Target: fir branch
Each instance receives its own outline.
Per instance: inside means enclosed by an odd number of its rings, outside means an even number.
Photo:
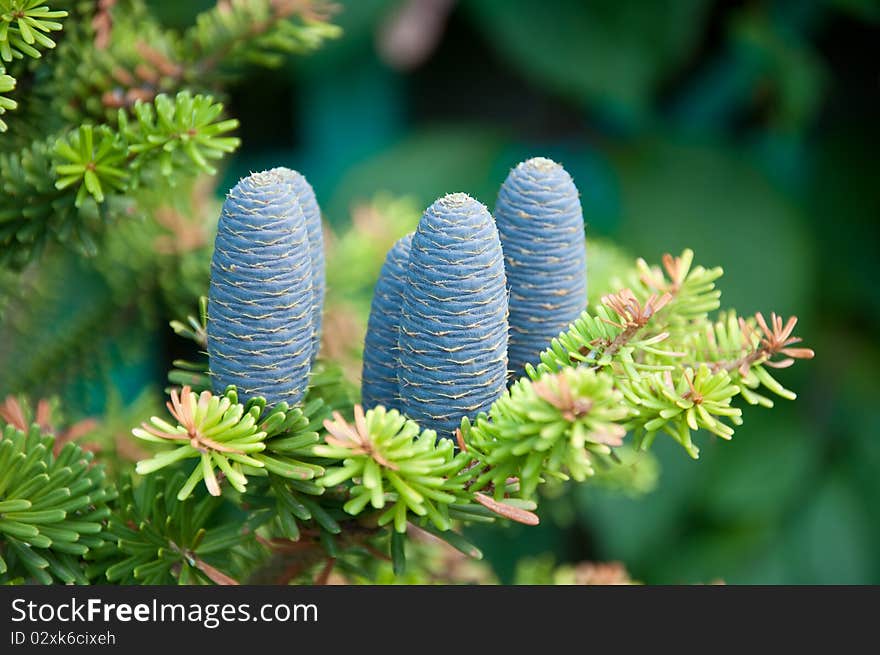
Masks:
[[[159,93],[173,94],[183,89],[215,93],[230,81],[230,74],[240,70],[243,64],[278,66],[290,55],[312,52],[326,40],[340,35],[339,28],[327,22],[333,12],[331,5],[315,1],[243,0],[221,3],[197,16],[195,24],[182,33],[161,26],[144,4],[136,0],[123,3],[101,0],[96,12],[78,16],[73,32],[62,46],[64,60],[52,85],[67,106],[68,119],[114,120],[117,108],[130,109],[138,102],[152,102]]]
[[[744,321],[731,312],[712,324],[707,315],[720,301],[715,284],[721,270],[692,266],[692,253],[685,251],[680,258],[664,257],[665,273],[639,262],[630,277],[631,285],[604,297],[592,312],[586,312],[541,355],[541,363],[474,418],[461,417],[457,446],[404,415],[379,405],[366,411],[337,392],[338,370],[324,379],[322,370],[313,375],[305,406],[290,409],[284,402],[269,408],[261,396],[239,405],[233,388],[226,391],[223,417],[215,423],[235,431],[244,416],[253,418],[242,433],[255,447],[252,457],[260,466],[248,462],[234,473],[253,477],[253,484],[236,486],[235,475],[218,476],[208,489],[217,494],[226,478],[238,492],[249,513],[247,528],[271,555],[258,569],[259,577],[287,583],[302,576],[329,577],[331,568],[346,571],[359,566],[355,553],[371,553],[379,544],[387,548],[395,572],[406,567],[405,536],[414,524],[472,555],[479,553],[454,530],[455,522],[485,522],[502,518],[532,525],[538,522],[533,498],[540,484],[556,480],[585,480],[601,472],[629,469],[618,451],[634,456],[625,439],[629,433],[636,448],[648,449],[659,432],[669,434],[694,458],[699,452],[692,435],[702,430],[728,440],[741,422],[741,410],[733,404],[738,395],[752,403],[758,384],[781,389],[762,366],[784,367],[814,354],[791,335],[796,324],[773,315],[769,324],[761,317]],[[154,418],[151,438],[233,459],[241,453],[216,448],[235,441],[204,434],[192,412],[181,411],[183,400],[172,401],[171,410],[180,419],[177,428]],[[199,340],[205,329],[204,318],[175,326],[180,333]],[[188,396],[193,407],[218,400],[206,392]],[[332,405],[340,408],[331,418],[326,415]]]
[[[211,9],[199,15],[194,26],[183,35],[183,49],[195,56],[180,69],[186,72],[187,77],[198,78],[213,72],[224,62],[246,61],[264,66],[278,66],[283,60],[281,53],[299,53],[314,50],[326,39],[338,36],[340,29],[326,22],[334,9],[332,5],[321,0],[224,0]]]
[[[814,351],[808,348],[794,348],[790,346],[802,342],[801,338],[791,336],[794,328],[798,320],[796,316],[790,317],[783,327],[783,319],[772,312],[771,317],[772,328],[768,326],[762,314],[758,311],[755,315],[755,320],[763,333],[757,346],[748,353],[735,360],[726,362],[713,362],[713,367],[719,367],[729,371],[736,371],[742,376],[746,376],[749,368],[760,362],[773,368],[787,368],[794,364],[795,359],[813,359]],[[739,322],[745,341],[751,342],[753,329],[740,317]],[[781,354],[786,357],[781,360],[771,360],[774,355]]]
[[[661,296],[651,295],[643,305],[635,297],[631,289],[624,289],[617,293],[602,297],[602,303],[614,311],[618,315],[619,321],[601,317],[601,320],[621,330],[611,342],[604,344],[602,355],[606,358],[614,358],[623,346],[629,343],[641,329],[645,327],[654,315],[672,300],[672,293],[666,292]]]
[[[7,62],[27,56],[37,58],[41,56],[40,48],[53,49],[56,44],[47,34],[62,30],[62,24],[54,20],[68,16],[67,11],[52,11],[48,6],[41,4],[41,0],[0,0],[0,59]]]
[[[130,479],[123,482],[117,507],[110,519],[107,530],[113,541],[88,553],[88,573],[91,578],[117,584],[238,584],[234,576],[243,573],[243,569],[236,571],[237,557],[241,557],[255,537],[243,530],[239,518],[234,516],[221,523],[216,519],[225,501],[204,495],[181,502],[175,492],[183,483],[186,474],[178,472],[168,476],[150,476],[137,485]]]
[[[202,295],[199,299],[199,318],[189,315],[186,320],[186,324],[180,321],[172,320],[169,325],[179,336],[192,340],[196,345],[200,346],[203,350],[207,348],[207,297]]]
[[[17,108],[18,104],[16,101],[3,95],[15,89],[16,83],[15,78],[7,74],[4,66],[0,65],[0,116]],[[8,129],[8,124],[0,118],[0,132],[6,132]]]
[[[39,0],[0,0],[0,60],[7,63],[28,57],[37,59],[42,56],[40,49],[54,49],[56,44],[49,34],[62,30],[62,24],[56,20],[67,17],[67,11],[53,11]],[[12,91],[16,85],[16,78],[7,74],[4,66],[0,63],[0,94]],[[17,108],[18,103],[10,98],[0,95],[0,115]],[[7,131],[8,125],[0,118],[0,133]]]
[[[54,582],[86,584],[88,580],[81,558],[104,543],[105,538],[103,521],[109,516],[108,502],[115,498],[115,490],[107,483],[103,466],[94,466],[92,454],[84,451],[75,443],[69,442],[55,454],[55,438],[34,422],[24,430],[20,427],[30,415],[29,411],[13,405],[7,400],[0,425],[0,554],[0,582],[21,579],[47,584]],[[44,405],[38,412],[40,420],[48,421]],[[7,416],[13,420],[6,423]]]
[[[626,423],[626,427],[635,433],[639,447],[646,448],[652,443],[657,432],[664,431],[677,440],[693,458],[697,458],[699,450],[692,440],[691,432],[703,429],[724,439],[731,439],[734,430],[720,419],[728,418],[736,425],[741,424],[741,410],[731,406],[732,399],[740,393],[740,388],[732,382],[725,370],[713,373],[705,365],[695,371],[689,368],[645,374],[638,379],[618,379],[618,385],[627,401],[631,403],[636,416]]]
[[[430,430],[422,431],[415,422],[406,419],[395,410],[387,411],[381,407],[365,412],[356,404],[354,427],[336,413],[332,421],[324,421],[328,432],[324,444],[314,447],[315,454],[341,461],[341,466],[330,468],[319,481],[322,486],[329,488],[354,479],[344,509],[351,514],[359,514],[368,504],[379,511],[390,505],[377,519],[380,526],[393,522],[394,528],[399,533],[405,532],[409,514],[427,517],[439,531],[451,529],[447,506],[457,502],[467,502],[462,489],[449,482],[468,464],[469,457],[456,455],[451,441],[440,439]]]
[[[502,498],[511,479],[518,479],[521,496],[532,497],[539,483],[549,478],[584,480],[594,474],[594,460],[610,456],[613,447],[621,446],[625,431],[622,423],[633,411],[622,402],[623,394],[614,388],[614,380],[609,374],[586,368],[566,368],[554,374],[547,373],[534,381],[522,378],[492,406],[488,413],[477,418],[476,422],[463,421],[461,433],[468,450],[483,467],[475,473],[469,488],[476,491],[491,484],[497,499]]]
[[[38,400],[35,408],[31,411],[30,406],[24,398],[8,395],[0,406],[0,420],[26,433],[32,424],[36,424],[44,434],[50,434],[55,435],[52,451],[57,457],[67,442],[75,442],[95,431],[98,425],[97,421],[93,419],[84,419],[62,429],[56,428],[57,416],[57,399],[50,400],[45,398]],[[82,449],[87,452],[95,453],[101,448],[98,444],[91,442],[81,444]]]
[[[265,464],[252,456],[265,449],[266,432],[258,430],[256,424],[261,412],[259,407],[245,413],[244,407],[237,403],[234,390],[223,396],[213,396],[208,390],[197,395],[185,386],[180,393],[175,388],[170,391],[171,400],[166,405],[178,424],[170,424],[158,417],[153,417],[150,422],[132,430],[134,436],[145,441],[160,444],[183,442],[171,450],[166,450],[149,459],[138,462],[137,473],[147,474],[185,459],[196,458],[200,461],[178,493],[178,500],[185,500],[202,479],[211,495],[219,496],[221,492],[215,469],[219,469],[236,490],[243,492],[247,483],[247,478],[241,467],[262,468]]]
[[[223,105],[214,101],[212,96],[194,95],[187,91],[181,91],[174,98],[161,94],[151,103],[137,103],[134,108],[134,121],[129,122],[125,112],[119,113],[119,126],[132,168],[136,171],[158,165],[159,172],[173,185],[173,176],[180,175],[186,165],[194,165],[200,171],[214,176],[217,171],[208,161],[219,159],[236,149],[240,143],[239,139],[225,135],[238,127],[238,121],[234,119],[218,120],[223,112]]]
[[[0,211],[0,243],[4,246],[0,262],[13,267],[23,266],[51,241],[63,243],[85,255],[94,255],[97,250],[96,240],[110,221],[132,213],[132,205],[143,205],[148,197],[142,187],[159,181],[168,185],[179,184],[197,171],[216,172],[210,163],[235,149],[240,141],[225,134],[237,127],[235,119],[218,120],[223,108],[210,97],[182,92],[172,98],[160,94],[152,104],[138,104],[134,121],[130,121],[120,112],[120,132],[115,131],[106,125],[84,125],[60,136],[49,137],[17,152],[0,153],[0,185],[9,200]]]
[[[810,359],[814,357],[813,349],[793,346],[801,342],[801,338],[792,336],[798,317],[790,317],[785,323],[781,317],[772,312],[770,326],[760,312],[752,319],[744,319],[731,311],[721,315],[717,321],[708,324],[691,336],[688,344],[695,356],[698,365],[704,365],[714,371],[727,371],[740,386],[742,395],[749,403],[772,407],[774,402],[754,390],[762,385],[779,396],[792,400],[796,397],[794,393],[783,387],[765,368],[789,368],[798,359]],[[773,359],[781,354],[782,359]]]
[[[227,135],[238,123],[218,117],[223,107],[198,90],[220,90],[231,72],[241,61],[277,65],[287,54],[311,51],[339,31],[325,20],[329,17],[325,3],[272,0],[236,0],[204,13],[200,23],[183,35],[162,27],[140,0],[121,3],[103,0],[96,6],[73,5],[58,52],[46,74],[27,74],[28,100],[22,107],[10,94],[15,90],[17,73],[0,68],[0,131],[7,129],[1,115],[18,107],[20,128],[6,139],[4,152],[0,152],[0,188],[10,200],[0,212],[0,264],[19,269],[40,254],[48,243],[59,242],[85,255],[93,255],[106,228],[117,219],[153,211],[146,189],[182,186],[196,172],[216,174],[215,163],[238,146],[238,140]],[[57,32],[67,11],[54,11],[34,0],[0,0],[0,58],[6,60],[39,55],[41,50],[56,45],[48,35]]]
[[[673,331],[679,326],[686,326],[688,322],[704,319],[708,313],[717,309],[720,305],[721,291],[715,288],[715,283],[723,274],[722,267],[705,268],[701,266],[693,266],[694,252],[686,248],[679,257],[667,253],[662,256],[662,268],[658,266],[650,266],[641,258],[637,259],[635,270],[630,272],[628,279],[639,298],[647,298],[654,294],[669,294],[671,300],[655,319],[654,323],[662,329]]]
[[[629,288],[604,296],[592,315],[587,309],[567,330],[551,341],[550,347],[541,353],[538,365],[527,364],[525,368],[529,377],[535,379],[542,374],[561,370],[567,367],[585,365],[598,370],[616,363],[635,369],[650,368],[650,364],[636,361],[633,354],[637,351],[661,354],[667,357],[681,356],[674,351],[660,349],[656,346],[670,337],[667,332],[655,329],[649,334],[643,334],[650,322],[652,326],[657,314],[672,298],[668,292],[659,297],[652,293],[643,304]]]
[[[218,3],[215,7],[198,15],[195,23],[181,35],[165,30],[152,30],[151,38],[135,37],[132,45],[111,37],[109,27],[118,19],[112,5],[101,10],[94,19],[96,45],[99,50],[110,50],[110,57],[103,58],[109,76],[95,81],[106,87],[99,95],[105,108],[132,108],[138,101],[151,102],[160,91],[183,88],[212,89],[219,79],[242,67],[242,62],[270,67],[279,66],[287,55],[307,53],[317,49],[325,40],[339,36],[339,28],[327,22],[333,11],[332,5],[314,0],[232,0]],[[131,27],[127,17],[123,15],[117,30],[127,33]]]

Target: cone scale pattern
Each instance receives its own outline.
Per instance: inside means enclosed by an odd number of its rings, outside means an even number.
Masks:
[[[425,211],[412,240],[408,269],[408,283],[404,288],[399,340],[400,356],[398,375],[402,410],[424,428],[435,430],[440,437],[452,437],[463,416],[472,417],[484,410],[504,391],[507,371],[507,293],[502,250],[494,220],[484,205],[461,193],[444,196]]]
[[[285,401],[293,406],[301,400],[307,387],[312,353],[313,326],[312,276],[307,227],[297,196],[283,173],[275,170],[253,174],[241,180],[228,194],[221,213],[211,266],[207,325],[208,351],[214,391],[219,394],[230,384],[236,385],[241,399],[262,395],[270,405]]]
[[[586,309],[586,258],[583,217],[577,189],[568,173],[559,164],[541,157],[525,161],[512,170],[500,189],[495,210],[495,217],[504,253],[506,274],[510,288],[510,306],[509,364],[511,372],[516,377],[523,375],[525,363],[538,363],[540,353]]]
[[[362,403],[365,409],[370,409],[381,404],[388,409],[401,410],[397,374],[399,359],[398,339],[403,293],[407,280],[408,261],[413,234],[411,233],[397,241],[386,256],[373,296],[364,347],[362,383]]]
[[[325,261],[321,212],[313,189],[304,176],[297,172],[283,167],[284,174],[293,188],[303,213],[309,242],[309,250],[312,278],[312,313],[314,332],[312,339],[312,351],[311,360],[313,364],[320,348],[322,328],[322,316],[325,293]]]

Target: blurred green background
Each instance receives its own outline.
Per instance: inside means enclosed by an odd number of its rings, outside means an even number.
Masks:
[[[328,222],[341,232],[355,207],[385,190],[420,209],[445,192],[466,191],[491,207],[508,169],[527,156],[546,155],[564,163],[581,191],[588,236],[611,239],[628,252],[655,262],[663,252],[694,248],[700,263],[725,267],[722,303],[744,313],[775,311],[801,317],[797,331],[818,356],[779,375],[800,397],[794,402],[780,401],[772,412],[747,407],[744,424],[731,443],[701,438],[702,459],[691,462],[670,439],[655,446],[661,467],[656,491],[634,497],[582,484],[544,501],[541,527],[472,532],[502,581],[511,581],[519,558],[549,554],[557,563],[620,560],[635,579],[650,583],[880,583],[880,346],[880,293],[876,273],[880,220],[880,4],[874,0],[659,1],[579,0],[347,0],[336,18],[346,34],[313,56],[294,60],[283,70],[255,72],[238,85],[228,104],[241,123],[242,148],[224,174],[223,189],[248,172],[283,164],[300,170],[312,181]],[[116,337],[110,359],[126,357],[124,349],[168,350],[167,357],[141,357],[140,369],[111,364],[120,393],[129,401],[149,382],[159,387],[176,345]],[[152,0],[152,4],[169,24],[186,24],[211,1]]]

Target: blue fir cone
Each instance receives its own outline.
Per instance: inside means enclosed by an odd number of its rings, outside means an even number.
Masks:
[[[578,191],[569,175],[562,166],[546,158],[538,157],[521,163],[511,171],[500,190],[495,207],[495,217],[504,254],[506,275],[510,287],[509,310],[509,364],[512,375],[523,376],[525,363],[538,363],[540,353],[586,309],[587,299],[586,258],[584,224]]]
[[[425,211],[412,240],[408,268],[408,283],[404,288],[399,338],[400,362],[398,373],[400,400],[404,413],[441,437],[452,437],[463,416],[473,417],[490,406],[505,389],[507,369],[508,313],[507,289],[501,245],[495,224],[486,207],[465,194],[458,193],[444,196]]]
[[[308,385],[313,334],[312,275],[306,222],[296,194],[284,175],[277,170],[254,173],[241,180],[228,194],[221,213],[211,265],[207,333],[208,351],[214,390],[219,394],[230,384],[235,384],[243,401],[255,396],[264,396],[270,405],[285,401],[292,405],[301,401]]]
[[[401,411],[397,373],[399,362],[398,337],[403,294],[407,281],[407,268],[413,234],[411,233],[396,242],[387,254],[373,295],[364,348],[362,379],[362,403],[366,410],[380,405]]]
[[[308,236],[312,286],[312,314],[313,326],[311,363],[314,363],[320,349],[322,329],[323,310],[326,286],[325,279],[325,260],[321,212],[313,188],[301,173],[284,167],[279,167],[272,170],[283,176],[293,189],[299,202],[305,221]]]

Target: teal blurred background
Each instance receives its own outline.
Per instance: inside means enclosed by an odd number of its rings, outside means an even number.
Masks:
[[[880,4],[874,0],[659,1],[581,0],[350,0],[338,3],[344,36],[311,57],[294,59],[286,69],[250,73],[228,98],[229,111],[240,119],[243,146],[224,175],[223,189],[248,172],[282,164],[299,169],[312,181],[328,222],[343,231],[354,207],[384,190],[423,207],[445,192],[466,191],[490,206],[509,168],[528,156],[545,155],[564,163],[581,191],[588,237],[611,239],[627,252],[655,262],[663,252],[693,248],[700,263],[725,267],[722,302],[745,314],[772,311],[801,317],[797,330],[817,357],[779,374],[783,383],[800,394],[795,402],[780,401],[773,411],[745,408],[745,424],[730,443],[701,437],[701,460],[689,460],[674,443],[657,440],[660,475],[656,491],[636,497],[580,484],[543,501],[541,527],[472,533],[502,581],[510,582],[520,558],[550,554],[557,563],[620,560],[636,579],[649,583],[880,583],[880,293],[876,272],[880,239]],[[128,402],[146,385],[160,387],[170,358],[154,354],[174,348],[162,328],[110,336],[106,350],[114,386]],[[167,23],[185,25],[211,1],[151,0]],[[94,390],[98,408],[107,385]],[[116,363],[139,360],[139,368]]]

